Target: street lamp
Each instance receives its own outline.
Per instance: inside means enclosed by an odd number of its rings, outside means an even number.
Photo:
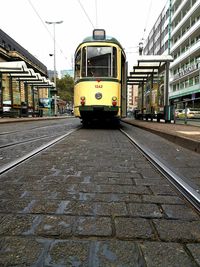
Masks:
[[[56,86],[56,43],[55,38],[56,40],[55,35],[55,26],[56,24],[60,24],[64,22],[62,21],[51,22],[49,21],[44,21],[48,24],[53,24],[53,31],[54,47],[54,55],[53,53],[54,57],[54,81],[55,87],[54,102],[54,115],[57,116],[57,100],[56,89],[57,91]]]
[[[143,42],[140,42],[139,45],[139,55],[142,55],[143,49]]]

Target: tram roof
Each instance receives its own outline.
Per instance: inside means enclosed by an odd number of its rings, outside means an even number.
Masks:
[[[119,41],[115,38],[111,36],[106,35],[105,38],[106,39],[98,40],[94,39],[93,36],[89,36],[85,38],[84,38],[82,42],[79,46],[82,44],[90,42],[95,42],[99,43],[100,41],[100,43],[104,42],[109,43],[113,43],[117,45],[124,50],[122,46]]]

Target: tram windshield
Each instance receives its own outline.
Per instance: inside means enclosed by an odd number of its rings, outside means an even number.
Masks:
[[[117,51],[115,47],[104,46],[89,46],[83,48],[82,63],[82,77],[117,77]]]

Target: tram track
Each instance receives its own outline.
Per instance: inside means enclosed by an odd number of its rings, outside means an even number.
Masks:
[[[27,160],[38,154],[44,150],[52,146],[56,143],[60,141],[74,132],[80,129],[80,127],[78,127],[76,128],[71,130],[67,132],[67,133],[60,136],[52,140],[47,143],[44,144],[28,153],[15,160],[11,161],[11,162],[6,164],[1,167],[0,168],[0,175],[1,175],[14,168],[19,165],[23,163]]]
[[[131,143],[133,145],[139,150],[152,165],[167,179],[190,204],[199,212],[200,212],[200,191],[193,188],[188,184],[179,176],[176,174],[166,166],[156,157],[142,145],[137,142],[134,138],[127,133],[127,132],[120,128],[121,133],[125,135],[129,140]]]
[[[44,136],[40,136],[35,138],[28,139],[24,141],[21,141],[10,143],[3,145],[0,146],[0,149],[2,149],[10,147],[24,144],[29,143],[43,139],[47,139],[54,138],[60,135],[48,136],[50,135],[42,135]]]

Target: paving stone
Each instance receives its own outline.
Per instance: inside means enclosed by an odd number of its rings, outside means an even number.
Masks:
[[[162,205],[164,212],[167,216],[168,218],[173,219],[190,220],[200,220],[200,216],[194,211],[192,209],[185,205]]]
[[[141,167],[140,169],[138,164],[137,162],[136,167],[138,171],[141,175],[142,177],[146,179],[146,178],[149,179],[154,178],[152,179],[159,178],[160,178],[162,182],[164,178],[163,178],[161,174],[159,174],[159,172],[153,168],[150,168],[148,164],[148,167],[149,168],[143,168],[143,164],[144,165],[142,162]]]
[[[108,178],[108,184],[117,184],[121,185],[119,184],[124,185],[129,185],[127,184],[133,185],[133,180],[130,178],[125,178],[119,177],[121,178]]]
[[[176,196],[169,196],[155,195],[157,196],[153,195],[143,195],[142,198],[143,201],[148,203],[163,204],[185,204],[185,202],[180,198]]]
[[[187,247],[190,251],[195,260],[200,267],[200,243],[195,243],[193,244],[187,244]]]
[[[128,206],[130,212],[130,216],[131,215],[135,217],[139,217],[154,218],[160,218],[164,215],[161,212],[161,211],[157,205],[156,204],[140,203],[129,203]]]
[[[5,213],[12,212],[19,213],[24,211],[29,204],[30,206],[30,201],[28,200],[20,200],[3,199],[0,204],[0,213]]]
[[[81,216],[85,215],[87,216],[91,216],[96,214],[95,209],[95,204],[93,202],[81,201],[69,201],[67,205],[64,207],[62,212],[63,214],[74,215]],[[59,212],[58,213],[59,215]]]
[[[150,188],[152,192],[156,195],[166,195],[177,196],[177,194],[175,190],[173,189],[171,185],[165,185],[163,186],[160,182],[160,185],[151,185]]]
[[[159,185],[160,183],[160,178],[155,178],[157,179],[152,178],[150,179],[134,179],[135,184],[138,185],[142,185],[146,186],[151,185]],[[165,183],[163,180],[162,185],[164,185],[164,184],[168,185],[167,181],[167,179]]]
[[[135,194],[150,194],[150,192],[146,186],[142,186],[126,185],[99,185],[99,191],[97,192],[108,193],[118,193]]]
[[[185,242],[189,242],[192,240],[196,242],[200,242],[200,221],[196,221],[188,222],[177,220],[153,220],[155,224],[155,226],[161,239],[161,240],[168,241]]]
[[[35,213],[37,214],[44,213],[44,214],[53,213],[51,214],[55,213],[59,206],[61,202],[61,201],[54,200],[48,201],[43,199],[39,199],[37,200],[31,200],[27,206],[27,207],[24,208],[23,213]]]
[[[59,215],[54,215],[49,216],[41,216],[39,221],[36,223],[38,224],[33,226],[33,230],[31,229],[30,228],[30,232],[34,232],[35,235],[46,237],[55,238],[59,238],[61,239],[66,238],[72,235],[72,229],[76,221],[76,217],[71,216]]]
[[[27,266],[33,266],[38,260],[43,250],[43,246],[33,238],[8,237],[6,237],[0,239],[0,245],[1,249],[0,258],[0,266],[9,266],[7,267],[14,266],[24,267]]]
[[[87,201],[104,202],[121,202],[130,201],[141,202],[141,199],[139,195],[132,194],[128,194],[122,193],[123,194],[117,193],[109,193],[111,194],[103,193],[79,193],[76,198],[78,200],[83,201]]]
[[[58,240],[59,241],[54,241],[51,245],[50,249],[47,256],[45,260],[45,266],[79,266],[88,267],[89,265],[89,256],[90,242],[88,241],[82,241],[74,240],[76,241],[70,240],[66,241],[66,240],[62,241]]]
[[[110,241],[92,241],[90,252],[90,262],[88,266],[89,267],[109,267],[113,266],[118,267],[132,267],[132,266],[136,267],[140,267],[145,266],[145,262],[139,247],[138,244],[132,241],[112,241],[108,240]]]
[[[74,234],[78,236],[111,236],[112,234],[111,218],[101,217],[79,217],[76,222],[77,227],[76,228],[74,231]]]
[[[151,226],[149,221],[145,219],[139,218],[128,218],[124,217],[126,218],[117,218],[115,219],[116,235],[119,238],[127,239],[128,238],[130,239],[134,238],[151,239],[155,239],[155,233]]]
[[[146,263],[147,267],[180,267],[178,266],[185,267],[197,267],[196,263],[189,256],[186,252],[181,244],[174,243],[154,242],[146,242],[141,244],[141,246]]]
[[[95,203],[95,214],[99,215],[108,216],[119,216],[128,215],[127,209],[126,208],[126,204],[122,202],[118,203],[118,202],[109,203],[105,203],[101,202],[102,203]]]
[[[25,234],[31,227],[36,217],[37,216],[29,215],[27,216],[23,215],[19,215],[10,214],[6,215],[2,215],[0,218],[0,235],[10,236],[15,235],[17,235],[16,236]]]

